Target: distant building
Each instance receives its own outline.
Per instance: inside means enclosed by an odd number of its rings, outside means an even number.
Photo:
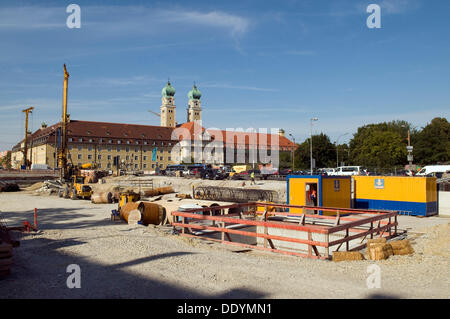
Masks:
[[[153,170],[157,168],[163,169],[169,165],[180,161],[189,162],[196,160],[201,163],[209,162],[211,158],[208,154],[211,147],[213,156],[222,153],[223,163],[238,164],[258,164],[258,158],[251,157],[252,152],[267,151],[291,152],[295,147],[294,143],[285,137],[283,130],[276,134],[253,133],[216,130],[209,130],[202,127],[201,93],[195,84],[188,94],[187,123],[177,124],[176,119],[175,90],[169,81],[162,91],[162,103],[160,108],[161,126],[142,125],[70,120],[67,133],[68,139],[68,162],[78,166],[87,163],[95,164],[102,169],[113,169],[113,161],[115,156],[119,156],[125,168],[131,170]],[[60,128],[62,123],[57,123],[51,126],[43,125],[28,138],[28,153],[27,157],[32,163],[45,164],[52,168],[58,167],[58,147],[61,137]],[[23,163],[23,154],[24,144],[23,140],[12,148],[11,164],[15,168],[19,168]],[[172,148],[177,145],[182,148],[177,157],[173,159]],[[185,136],[179,136],[178,132],[184,132]],[[237,154],[244,154],[243,158]],[[233,162],[228,161],[233,157]]]

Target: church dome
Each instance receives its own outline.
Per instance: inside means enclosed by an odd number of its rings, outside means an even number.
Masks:
[[[172,97],[174,96],[176,91],[174,87],[170,85],[172,84],[170,82],[169,80],[167,84],[162,90],[162,96],[165,97]]]
[[[188,94],[188,98],[191,100],[199,100],[201,97],[202,96],[200,91],[197,88],[195,84],[194,84],[193,88]]]

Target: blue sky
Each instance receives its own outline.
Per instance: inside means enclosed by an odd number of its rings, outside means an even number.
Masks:
[[[35,131],[43,121],[52,125],[61,118],[63,63],[67,64],[69,74],[69,111],[72,119],[158,125],[160,119],[147,111],[158,111],[161,103],[161,90],[169,77],[176,90],[177,122],[186,122],[187,94],[195,80],[202,93],[203,123],[205,127],[230,128],[283,128],[300,142],[309,135],[309,119],[314,116],[320,119],[314,123],[313,133],[325,132],[333,141],[345,134],[338,142],[347,142],[360,125],[398,119],[410,121],[416,127],[423,127],[436,116],[448,117],[450,108],[450,19],[450,0],[383,0],[361,1],[357,0],[217,1],[59,1],[0,1],[0,150],[11,149],[24,135],[24,115],[21,110],[29,106],[36,107],[29,123]],[[370,29],[366,27],[367,7],[371,2],[381,5],[381,29]],[[71,2],[81,6],[81,29],[68,29],[66,8]]]

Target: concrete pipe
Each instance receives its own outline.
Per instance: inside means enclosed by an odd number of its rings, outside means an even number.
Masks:
[[[135,212],[132,213],[131,216],[132,217],[130,221],[132,222],[134,220],[139,217],[138,221],[140,221],[142,217],[140,212],[138,209],[139,203],[137,202],[129,202],[131,203],[126,203],[125,205],[121,207],[120,212],[120,217],[128,223],[130,223],[129,221],[129,217],[131,212],[136,210],[139,214],[139,216],[137,216],[137,213]]]
[[[94,203],[98,204],[107,203],[112,203],[113,199],[113,194],[110,192],[99,192],[101,193],[96,193],[92,194],[91,198],[91,202]]]
[[[166,216],[165,215],[165,210],[162,206],[155,203],[149,202],[140,202],[138,208],[142,215],[142,224],[147,225],[151,224],[156,225],[160,224],[165,221]]]

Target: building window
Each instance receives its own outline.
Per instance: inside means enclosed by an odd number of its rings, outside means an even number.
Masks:
[[[146,141],[144,141],[144,145],[147,145],[149,143]]]
[[[108,163],[107,166],[107,168],[111,168],[111,163]]]
[[[93,140],[94,139],[89,139],[89,143],[90,141],[92,144]]]
[[[107,159],[110,160],[111,160],[111,155],[107,155]]]
[[[160,160],[163,161],[165,159],[162,157],[160,157]]]
[[[109,141],[108,139],[108,143],[112,143],[112,142],[111,138]]]
[[[77,158],[80,159],[78,160],[82,159],[82,155],[80,154],[79,153]]]
[[[168,160],[169,161],[171,161],[171,157],[169,155]]]
[[[102,156],[100,155],[98,155],[98,160],[101,160]]]
[[[147,168],[147,164],[145,164],[144,163],[143,168]]]
[[[130,144],[130,141],[127,141],[127,144]]]
[[[92,151],[92,147],[90,145],[88,148],[88,151]]]
[[[144,161],[147,160],[147,156],[143,156],[143,159]]]
[[[129,156],[127,154],[126,158],[127,162],[129,160]]]
[[[127,146],[126,151],[127,152],[131,151],[130,150]]]
[[[79,151],[83,150],[82,149],[81,145],[79,145],[78,148]]]
[[[79,138],[78,141],[81,142],[84,140],[81,138]]]
[[[89,161],[90,160],[92,159],[92,155],[90,153],[88,156]]]
[[[121,140],[118,140],[117,143],[120,144],[121,144]]]
[[[71,142],[74,140],[72,138],[68,138],[68,141]]]
[[[117,148],[117,152],[120,152],[121,149],[118,147]]]
[[[136,161],[138,160],[138,156],[136,156],[134,157]]]
[[[103,143],[103,139],[99,139],[99,143]]]
[[[98,168],[101,168],[102,167],[101,163],[98,163]]]
[[[73,148],[73,146],[71,145],[67,148],[70,150],[74,149]]]
[[[112,150],[112,148],[110,147],[108,147],[108,151],[111,152]]]
[[[135,144],[139,144],[139,141],[136,141]]]
[[[138,168],[138,164],[135,164],[134,168],[135,166],[136,170]]]

